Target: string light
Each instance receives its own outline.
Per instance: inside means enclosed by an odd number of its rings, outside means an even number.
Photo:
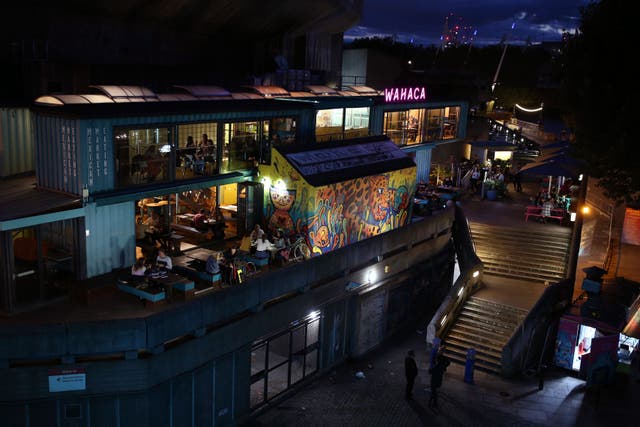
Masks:
[[[536,109],[528,109],[523,107],[516,103],[515,106],[516,107],[522,111],[531,113],[538,112],[542,111],[543,109],[544,108],[540,107]]]

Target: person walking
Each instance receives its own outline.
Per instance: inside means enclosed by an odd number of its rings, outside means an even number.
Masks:
[[[431,394],[429,402],[429,407],[436,409],[438,408],[438,390],[442,385],[444,373],[451,362],[442,353],[438,353],[435,365],[428,371],[431,375]]]
[[[413,350],[409,350],[405,359],[405,371],[406,381],[405,398],[411,401],[412,397],[412,392],[416,377],[418,373],[417,366],[415,360],[415,355]]]

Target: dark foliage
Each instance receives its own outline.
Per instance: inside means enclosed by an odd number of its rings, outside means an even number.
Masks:
[[[633,89],[636,84],[637,66],[633,65],[636,48],[634,15],[629,8],[631,3],[620,0],[605,0],[598,3],[590,4],[582,10],[582,22],[579,32],[568,40],[563,58],[564,73],[563,90],[564,99],[567,107],[569,123],[574,129],[577,155],[585,159],[589,166],[589,175],[600,178],[600,184],[609,198],[637,205],[640,200],[640,164],[632,127],[636,123],[632,113],[632,93],[637,93]]]

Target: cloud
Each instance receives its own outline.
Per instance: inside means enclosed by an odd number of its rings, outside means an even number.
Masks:
[[[440,44],[440,36],[444,29],[445,17],[452,13],[454,21],[476,28],[478,32],[475,43],[480,44],[490,44],[500,40],[504,34],[511,32],[510,40],[516,41],[530,39],[535,41],[548,40],[552,37],[558,40],[563,28],[571,31],[579,25],[580,7],[588,4],[591,0],[485,0],[481,2],[470,0],[449,0],[445,2],[437,2],[430,0],[365,0],[363,14],[359,27],[346,31],[345,38],[397,35],[399,40],[407,40],[413,37],[418,44]],[[516,27],[512,32],[509,27],[515,21]]]

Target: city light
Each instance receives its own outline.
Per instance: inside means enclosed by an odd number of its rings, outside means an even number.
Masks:
[[[473,272],[473,278],[475,278],[479,276],[480,272],[477,270]]]
[[[589,214],[590,210],[591,209],[587,206],[583,206],[582,209],[582,213],[586,215],[587,214]]]

